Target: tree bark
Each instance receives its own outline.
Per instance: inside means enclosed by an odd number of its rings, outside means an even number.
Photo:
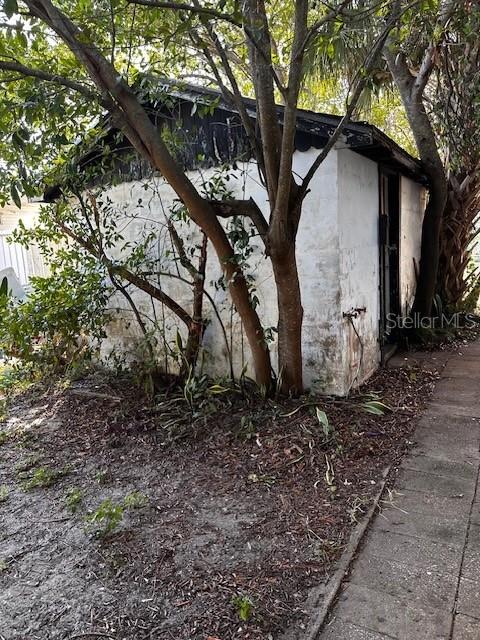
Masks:
[[[447,191],[446,184],[442,177],[437,175],[430,175],[429,198],[424,217],[422,228],[421,253],[419,274],[414,302],[412,309],[412,314],[420,314],[420,316],[430,316],[432,312],[432,305],[436,289],[440,250],[440,232],[443,214],[447,197]]]
[[[189,331],[187,344],[185,350],[185,359],[189,367],[194,370],[196,365],[205,327],[203,315],[203,309],[204,291],[207,256],[207,236],[203,234],[200,250],[199,265],[194,278],[193,291],[193,299],[192,322]]]
[[[425,110],[425,91],[435,66],[435,59],[444,37],[444,30],[457,5],[456,0],[440,0],[434,33],[424,51],[422,60],[417,72],[412,73],[407,62],[407,57],[400,41],[389,36],[384,51],[388,66],[401,97],[420,157],[429,179],[429,198],[422,226],[422,235],[420,269],[412,312],[421,316],[430,316],[436,289],[440,252],[439,248],[442,219],[448,196],[448,183],[446,173],[430,118]],[[392,9],[392,16],[400,21],[402,0],[395,0]]]
[[[295,243],[292,243],[285,252],[271,254],[271,259],[277,290],[278,312],[278,356],[279,370],[278,374],[281,379],[281,387],[282,391],[296,395],[303,391],[302,331],[303,311],[296,258]]]
[[[440,238],[440,252],[439,269],[437,277],[437,290],[443,302],[449,309],[454,310],[467,293],[471,285],[471,275],[466,273],[471,258],[472,246],[478,231],[475,227],[475,222],[478,217],[480,209],[480,181],[477,177],[480,167],[476,166],[455,174],[451,174],[449,178],[449,195],[443,217]]]

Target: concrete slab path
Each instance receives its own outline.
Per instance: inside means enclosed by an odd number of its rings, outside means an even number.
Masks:
[[[427,410],[420,421],[415,434],[416,445],[402,463],[391,498],[384,501],[382,511],[371,526],[329,621],[317,637],[321,640],[480,640],[480,489],[479,484],[480,452],[480,343],[473,343],[448,359]]]

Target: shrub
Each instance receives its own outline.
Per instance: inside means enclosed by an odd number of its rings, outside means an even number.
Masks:
[[[7,355],[19,358],[25,362],[29,362],[56,367],[72,363],[77,359],[91,353],[91,340],[99,340],[103,337],[108,295],[102,277],[93,264],[83,261],[81,270],[73,262],[68,263],[48,277],[31,279],[32,288],[27,298],[21,302],[9,297],[0,296],[1,311],[0,326],[0,347]]]

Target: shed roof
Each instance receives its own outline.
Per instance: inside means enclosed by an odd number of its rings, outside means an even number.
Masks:
[[[213,89],[162,79],[155,82],[143,102],[152,120],[158,124],[169,126],[173,134],[178,135],[178,122],[181,122],[182,143],[176,148],[177,159],[185,169],[193,169],[199,166],[215,166],[223,163],[252,158],[250,146],[237,111],[224,100],[220,92]],[[427,180],[420,161],[414,158],[376,127],[366,122],[351,121],[344,129],[341,140],[345,146],[385,167],[401,173],[418,182],[425,184]],[[107,130],[89,150],[78,158],[77,165],[80,169],[95,165],[104,155],[103,150],[106,144],[113,153],[108,174],[118,180],[133,180],[148,177],[151,173],[151,166],[136,153],[132,159],[132,145],[113,127],[109,127],[107,119]],[[341,120],[340,116],[304,110],[298,110],[295,150],[305,151],[313,147],[319,149],[325,145]],[[245,97],[244,102],[250,116],[256,119],[256,104],[254,100]],[[58,185],[48,189],[45,193],[45,201],[55,200],[60,190]],[[283,120],[284,106],[277,105],[279,123]],[[206,113],[199,115],[201,105],[207,107]]]
[[[352,121],[345,127],[342,139],[347,146],[356,152],[378,163],[398,171],[422,183],[426,183],[427,179],[421,161],[411,155],[377,127],[365,121]],[[342,116],[299,109],[297,120],[297,133],[295,144],[297,150],[304,151],[312,147],[317,148],[322,148],[333,133],[341,120]],[[219,108],[235,113],[231,106],[225,102],[220,92],[216,90],[189,84],[176,85],[164,79],[165,89],[169,95],[194,103],[216,99]],[[247,111],[251,117],[256,118],[256,105],[255,100],[244,97],[244,102],[247,106]],[[283,120],[284,107],[277,104],[277,110],[280,122]]]

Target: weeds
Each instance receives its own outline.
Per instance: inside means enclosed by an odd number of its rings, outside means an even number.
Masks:
[[[330,427],[327,415],[324,411],[319,409],[319,407],[316,407],[316,415],[319,422],[323,429],[325,435],[329,437],[330,431]]]
[[[15,441],[20,448],[24,448],[28,447],[31,442],[35,439],[35,435],[32,433],[31,428],[25,427],[18,427],[12,430],[8,431],[0,431],[0,446],[10,441]]]
[[[335,559],[341,548],[341,544],[339,542],[321,538],[314,534],[316,539],[313,545],[313,554],[316,559],[328,565]],[[313,535],[313,533],[310,529],[309,533]]]
[[[18,429],[15,433],[15,437],[17,441],[17,447],[26,449],[36,440],[36,436],[30,428],[25,427],[26,428]]]
[[[248,596],[244,595],[237,595],[232,598],[232,603],[236,610],[237,615],[241,621],[246,622],[251,618],[253,611],[253,602]]]
[[[167,397],[157,395],[155,409],[159,422],[166,434],[169,441],[176,440],[185,436],[193,429],[207,425],[209,419],[216,413],[225,409],[232,404],[232,395],[241,393],[240,388],[231,381],[227,384],[218,383],[212,384],[212,380],[205,375],[196,376],[189,370],[181,390],[177,389]]]
[[[107,536],[115,531],[123,519],[124,511],[124,507],[120,504],[114,504],[111,499],[105,499],[100,505],[97,510],[87,517],[86,520],[87,524],[96,536],[101,537]]]
[[[95,479],[98,484],[102,486],[107,485],[111,483],[113,478],[111,472],[107,470],[99,470],[95,475]]]
[[[237,432],[237,437],[243,440],[249,440],[253,438],[256,434],[256,429],[251,418],[245,415],[241,417],[239,430]]]
[[[144,494],[138,491],[133,491],[125,496],[123,501],[123,505],[125,509],[138,509],[147,506],[149,502],[149,498]]]
[[[316,416],[322,428],[325,438],[325,442],[328,442],[335,438],[336,434],[335,429],[330,423],[327,414],[322,410],[316,407]]]
[[[125,511],[132,509],[139,509],[148,505],[149,501],[148,497],[138,491],[133,491],[125,496],[122,502],[115,503],[110,499],[105,499],[95,511],[86,518],[87,526],[93,533],[96,537],[105,537],[114,532],[119,526],[123,520]]]
[[[54,484],[60,477],[66,473],[65,471],[58,471],[45,467],[38,467],[29,478],[23,481],[21,487],[22,485],[23,490],[28,491],[38,488],[47,488]]]
[[[343,444],[338,432],[330,422],[326,413],[318,407],[315,407],[315,413],[318,421],[322,428],[323,434],[323,446],[327,448],[328,444],[333,446],[338,454],[343,453]]]
[[[361,402],[359,406],[364,412],[379,416],[392,411],[392,408],[387,405],[381,401],[376,393],[370,393],[363,397],[367,398],[365,401]]]
[[[1,485],[0,488],[0,503],[6,502],[8,500],[9,496],[9,490],[7,486],[5,485]]]
[[[81,505],[83,498],[83,494],[81,490],[77,488],[70,488],[67,492],[65,499],[65,503],[66,507],[71,513],[75,513]]]
[[[7,364],[0,366],[0,393],[7,397],[15,393],[25,390],[34,382],[38,379],[38,373],[34,371],[33,366],[15,363],[13,364]],[[6,408],[6,401],[3,399],[4,407],[4,411]]]
[[[351,524],[358,523],[358,518],[365,514],[365,508],[367,503],[367,499],[356,496],[347,509],[347,512],[350,517]]]
[[[21,461],[15,465],[15,471],[19,475],[28,471],[37,465],[41,461],[41,456],[37,454],[33,454],[28,456],[22,461]]]

